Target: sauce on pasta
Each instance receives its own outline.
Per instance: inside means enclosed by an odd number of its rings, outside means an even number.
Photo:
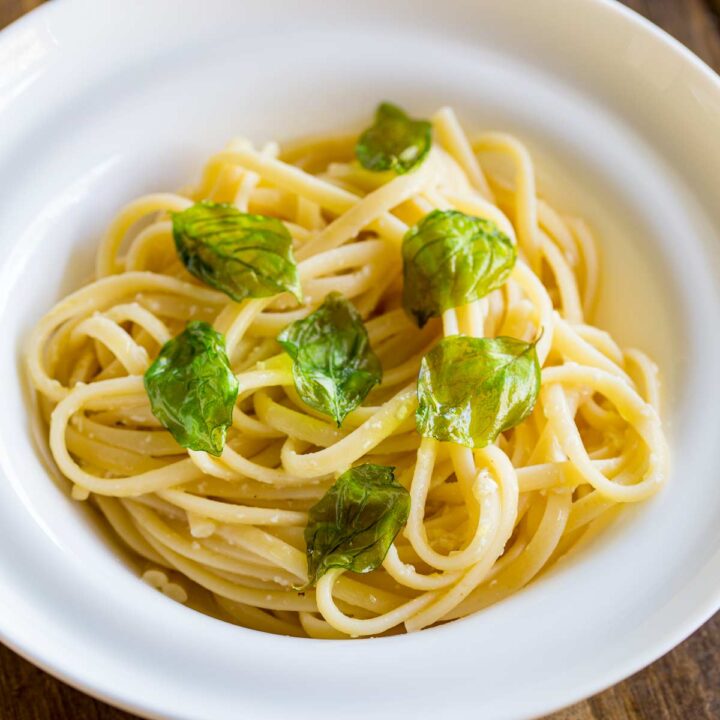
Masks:
[[[531,157],[519,139],[492,131],[468,140],[451,109],[440,109],[429,122],[413,120],[387,104],[364,135],[332,136],[258,148],[239,138],[208,160],[198,184],[180,192],[147,195],[128,204],[112,221],[99,247],[94,281],[59,302],[37,325],[28,344],[27,364],[49,431],[50,449],[76,500],[92,502],[139,561],[144,579],[170,597],[251,629],[302,637],[345,638],[418,630],[479,611],[519,590],[578,543],[588,529],[627,502],[645,501],[666,479],[667,449],[659,417],[659,378],[654,363],[639,350],[620,348],[608,333],[592,325],[599,270],[593,237],[582,220],[564,215],[538,196]],[[509,177],[492,176],[481,165],[487,153],[502,153],[514,169]],[[443,259],[419,266],[419,257],[434,241]]]

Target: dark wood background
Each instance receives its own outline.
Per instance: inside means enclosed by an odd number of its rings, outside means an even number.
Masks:
[[[633,677],[598,695],[546,718],[553,720],[720,720],[720,612],[714,618],[673,651]],[[0,645],[0,720],[131,720],[132,716],[103,704],[59,682]],[[628,5],[679,39],[720,73],[720,0],[622,0]],[[43,0],[0,0],[0,28],[40,4]]]

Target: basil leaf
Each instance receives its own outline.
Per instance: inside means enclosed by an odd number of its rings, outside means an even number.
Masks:
[[[355,148],[356,157],[364,168],[373,171],[385,171],[392,170],[399,175],[406,173],[422,163],[430,150],[432,139],[430,122],[422,120],[412,120],[398,107],[389,103],[382,103],[377,107],[374,124],[362,133]]]
[[[407,520],[410,508],[410,495],[404,487],[395,481],[393,467],[365,464],[350,469],[341,475],[336,482],[309,511],[309,520],[305,532],[308,566],[308,585],[314,585],[330,568],[342,568],[359,573],[370,572],[381,565],[394,539]]]
[[[418,383],[418,406],[416,417],[418,432],[424,436],[443,441],[451,441],[468,447],[481,448],[493,442],[500,433],[517,425],[532,412],[540,389],[540,368],[535,345],[511,337],[485,338],[474,338],[463,336],[451,336],[440,341],[422,360]]]
[[[445,310],[457,307],[481,298],[502,285],[507,279],[516,261],[516,249],[512,241],[491,221],[471,216],[455,210],[433,210],[405,234],[402,247],[404,280],[403,304],[407,312],[415,316],[421,328],[430,317],[441,315]]]
[[[382,371],[380,361],[371,349],[367,332],[360,316],[354,306],[339,293],[333,292],[328,295],[322,305],[307,317],[290,324],[278,335],[277,340],[293,360],[293,378],[298,394],[307,405],[333,417],[339,427],[346,415],[360,405],[374,385],[381,381]]]
[[[179,257],[190,273],[205,283],[223,292],[238,302],[248,298],[268,297],[288,290],[301,302],[302,296],[297,268],[292,251],[292,238],[284,224],[276,218],[240,212],[234,205],[202,201],[181,212],[172,213],[173,235]]]
[[[225,349],[224,337],[205,322],[196,321],[188,324],[183,332],[165,344],[154,362],[145,373],[144,382],[154,416],[168,429],[179,444],[186,448],[205,451],[217,456],[222,454],[227,428],[231,425],[233,410],[238,393],[238,381],[231,369]]]

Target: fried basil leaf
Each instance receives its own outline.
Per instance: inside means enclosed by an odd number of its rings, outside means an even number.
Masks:
[[[432,143],[431,124],[424,120],[411,120],[400,107],[387,103],[382,103],[377,107],[374,124],[363,132],[356,145],[355,151],[357,159],[364,168],[377,172],[392,170],[398,175],[406,173],[422,163],[429,151]]]
[[[503,284],[507,279],[516,261],[516,249],[512,241],[491,221],[471,216],[455,210],[434,210],[406,233],[402,247],[404,280],[403,304],[407,312],[413,315],[421,328],[432,317],[441,315],[444,311],[480,299]]]
[[[190,273],[205,283],[223,292],[237,302],[250,298],[269,297],[288,290],[301,302],[302,298],[298,272],[292,249],[292,238],[284,224],[276,218],[240,212],[234,205],[202,201],[181,212],[172,213],[173,235],[178,255]]]
[[[282,331],[277,339],[293,360],[293,378],[298,394],[307,405],[334,418],[339,427],[348,413],[360,405],[374,385],[381,381],[382,369],[378,358],[371,349],[367,332],[360,316],[354,306],[339,293],[335,292],[328,295],[322,305],[307,317],[291,324]]]
[[[168,429],[179,444],[186,448],[203,451],[219,456],[223,450],[227,428],[231,425],[233,409],[238,393],[238,380],[231,370],[225,347],[224,337],[205,322],[196,321],[188,324],[183,332],[165,344],[154,362],[145,373],[144,382],[154,416]]]
[[[471,448],[481,448],[493,442],[500,433],[517,425],[531,413],[539,392],[541,374],[535,344],[508,337],[488,338],[474,338],[462,336],[451,336],[440,341],[422,360],[418,383],[418,406],[416,417],[418,431],[421,435],[443,441],[451,441]]]
[[[410,507],[410,495],[404,487],[395,481],[393,467],[365,464],[347,470],[309,512],[309,520],[305,532],[308,566],[308,585],[314,585],[330,568],[341,568],[358,573],[370,572],[381,565],[394,539],[407,520]]]

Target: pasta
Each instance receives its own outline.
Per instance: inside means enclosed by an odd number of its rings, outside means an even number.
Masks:
[[[248,628],[300,637],[330,639],[415,631],[474,613],[518,591],[577,544],[593,524],[611,516],[623,503],[642,501],[654,494],[666,480],[668,453],[659,417],[659,383],[656,365],[640,351],[621,349],[609,334],[591,324],[600,268],[591,232],[581,220],[561,214],[538,195],[531,155],[515,137],[493,131],[468,140],[452,110],[443,108],[426,124],[397,115],[410,139],[399,164],[379,166],[371,145],[382,128],[362,135],[360,153],[355,135],[324,137],[255,149],[247,139],[236,139],[207,162],[198,185],[180,192],[146,195],[124,207],[110,225],[99,247],[94,281],[60,301],[37,325],[27,346],[27,366],[49,434],[51,452],[76,501],[91,501],[138,560],[142,579],[171,598]],[[437,437],[437,426],[421,433],[418,376],[446,341],[460,338],[514,338],[541,369],[537,394],[530,363],[522,387],[529,398],[513,425],[500,424],[503,399],[495,416],[497,435],[475,446]],[[350,468],[390,468],[392,495],[385,508],[399,528],[388,535],[370,572],[349,572],[353,566],[327,563],[309,583],[307,527]],[[474,231],[506,253],[494,277],[488,270],[463,302],[442,297],[417,323],[407,309],[408,258],[400,251],[434,211],[441,220],[470,217]],[[292,250],[271,259],[291,278],[275,292],[245,297],[249,280],[212,285],[211,268],[186,260],[196,250],[178,240],[178,222],[203,200],[225,209],[218,223],[265,215],[263,232],[289,235]],[[231,392],[229,404],[218,403],[212,412],[228,412],[227,435],[209,434],[204,449],[191,449],[155,403],[170,375],[158,364],[160,355],[172,366],[172,339],[194,327],[203,331],[204,353],[223,345],[229,371],[204,359],[200,366]],[[328,299],[368,344],[349,375],[360,400],[341,395],[334,414],[322,411],[323,393],[310,402],[296,366],[307,341],[293,336],[330,317]],[[482,162],[490,154],[502,154],[513,168],[511,176],[488,173]]]

